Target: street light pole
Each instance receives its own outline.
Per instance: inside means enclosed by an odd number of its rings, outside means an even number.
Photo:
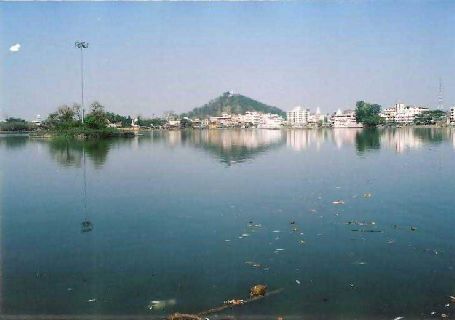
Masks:
[[[84,105],[84,81],[83,62],[83,49],[89,48],[88,47],[89,43],[88,42],[80,41],[76,41],[75,43],[75,47],[80,49],[81,55],[81,97],[82,117],[82,123],[84,123],[85,110]]]

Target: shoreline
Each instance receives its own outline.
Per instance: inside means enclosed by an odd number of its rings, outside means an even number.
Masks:
[[[233,129],[240,130],[307,130],[334,129],[353,129],[357,130],[362,129],[402,129],[406,128],[425,129],[454,129],[455,125],[439,126],[441,125],[404,125],[402,126],[381,126],[368,128],[356,127],[333,127],[329,126],[325,127],[292,127],[270,128],[242,128],[236,127],[214,128],[152,128],[148,129],[120,128],[116,128],[115,131],[105,130],[92,130],[87,132],[79,131],[74,132],[68,131],[44,131],[40,130],[30,131],[0,131],[0,134],[9,135],[30,135],[30,137],[43,138],[65,137],[79,139],[89,138],[93,136],[104,137],[131,137],[135,136],[139,133],[145,132],[162,131],[172,131],[195,130],[229,130]]]

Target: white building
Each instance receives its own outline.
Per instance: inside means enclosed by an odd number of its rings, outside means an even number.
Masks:
[[[180,120],[169,120],[168,122],[168,126],[171,127],[180,127]]]
[[[350,110],[343,111],[342,113],[340,109],[338,109],[338,111],[333,115],[331,119],[332,125],[335,128],[361,128],[364,126],[360,123],[357,123],[356,119],[356,115],[354,111]]]
[[[34,124],[38,126],[40,126],[42,124],[42,120],[40,115],[38,114],[35,119],[31,121]]]
[[[455,107],[453,107],[450,109],[449,118],[451,123],[455,123]]]
[[[425,111],[428,111],[429,109],[425,107],[411,106],[407,106],[402,103],[398,103],[393,106],[384,110],[380,115],[380,116],[384,118],[386,122],[395,122],[401,124],[410,124],[414,122],[415,117]]]
[[[209,118],[209,121],[211,125],[222,127],[230,127],[232,123],[232,117],[231,115],[223,112],[221,116],[213,116]]]
[[[415,117],[425,111],[429,111],[429,109],[424,107],[410,106],[406,106],[406,107],[398,112],[395,118],[395,122],[405,124],[410,124],[414,122]]]
[[[259,112],[253,111],[248,111],[242,116],[241,117],[241,122],[246,123],[250,123],[254,125],[255,126],[259,125],[261,122],[263,114]]]
[[[282,126],[284,121],[283,117],[280,116],[276,114],[272,114],[270,113],[268,114],[262,114],[261,120],[258,126],[258,128],[274,129],[278,129]]]
[[[308,118],[308,123],[311,124],[321,124],[326,122],[326,115],[322,114],[321,115],[320,109],[318,106],[316,109],[316,113],[309,113]]]
[[[291,110],[286,113],[287,119],[288,124],[294,126],[300,126],[304,125],[308,123],[309,110],[304,108],[300,106],[296,106]]]

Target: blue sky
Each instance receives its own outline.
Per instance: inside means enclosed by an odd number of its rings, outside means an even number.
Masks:
[[[398,101],[413,104],[436,106],[440,77],[443,81],[445,106],[455,105],[455,64],[454,59],[455,3],[448,1],[385,1],[365,2],[316,1],[312,2],[74,2],[0,2],[0,110],[0,116],[17,116],[33,118],[36,113],[45,116],[62,104],[80,102],[80,76],[79,51],[74,48],[74,40],[87,40],[91,45],[85,52],[86,105],[97,99],[110,110],[123,114],[150,116],[169,110],[183,112],[203,104],[227,90],[232,90],[286,110],[299,103],[314,110],[318,105],[324,113],[350,107],[361,99],[387,106]],[[19,52],[11,52],[8,48],[17,43],[22,44]]]

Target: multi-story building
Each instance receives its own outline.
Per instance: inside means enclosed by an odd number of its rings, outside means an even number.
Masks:
[[[410,124],[414,122],[416,116],[420,114],[425,111],[429,111],[429,108],[423,107],[411,106],[407,106],[402,110],[399,111],[395,117],[395,122],[403,124]]]
[[[450,109],[449,118],[451,123],[455,123],[455,107],[453,107]]]
[[[412,106],[406,105],[402,103],[398,103],[393,106],[384,110],[380,115],[380,116],[384,118],[386,122],[395,122],[401,124],[410,124],[414,122],[415,117],[425,111],[428,111],[429,109],[425,107]]]
[[[259,112],[253,111],[248,111],[240,118],[242,119],[241,122],[245,123],[249,123],[255,126],[256,126],[259,124],[260,124],[263,114]]]
[[[357,124],[355,111],[351,110],[346,110],[342,112],[339,108],[338,111],[333,115],[331,119],[332,125],[335,128],[361,128],[364,126],[360,123],[358,123]]]
[[[209,118],[210,125],[214,127],[230,127],[232,124],[232,117],[231,115],[223,112],[221,116],[213,116]]]
[[[291,110],[286,113],[287,119],[288,124],[294,126],[302,126],[308,123],[309,110],[304,108],[301,106],[296,106]]]
[[[271,113],[267,114],[263,114],[261,118],[260,125],[259,123],[258,128],[274,129],[278,129],[282,126],[284,121],[283,117],[280,116],[276,114],[272,114]]]

